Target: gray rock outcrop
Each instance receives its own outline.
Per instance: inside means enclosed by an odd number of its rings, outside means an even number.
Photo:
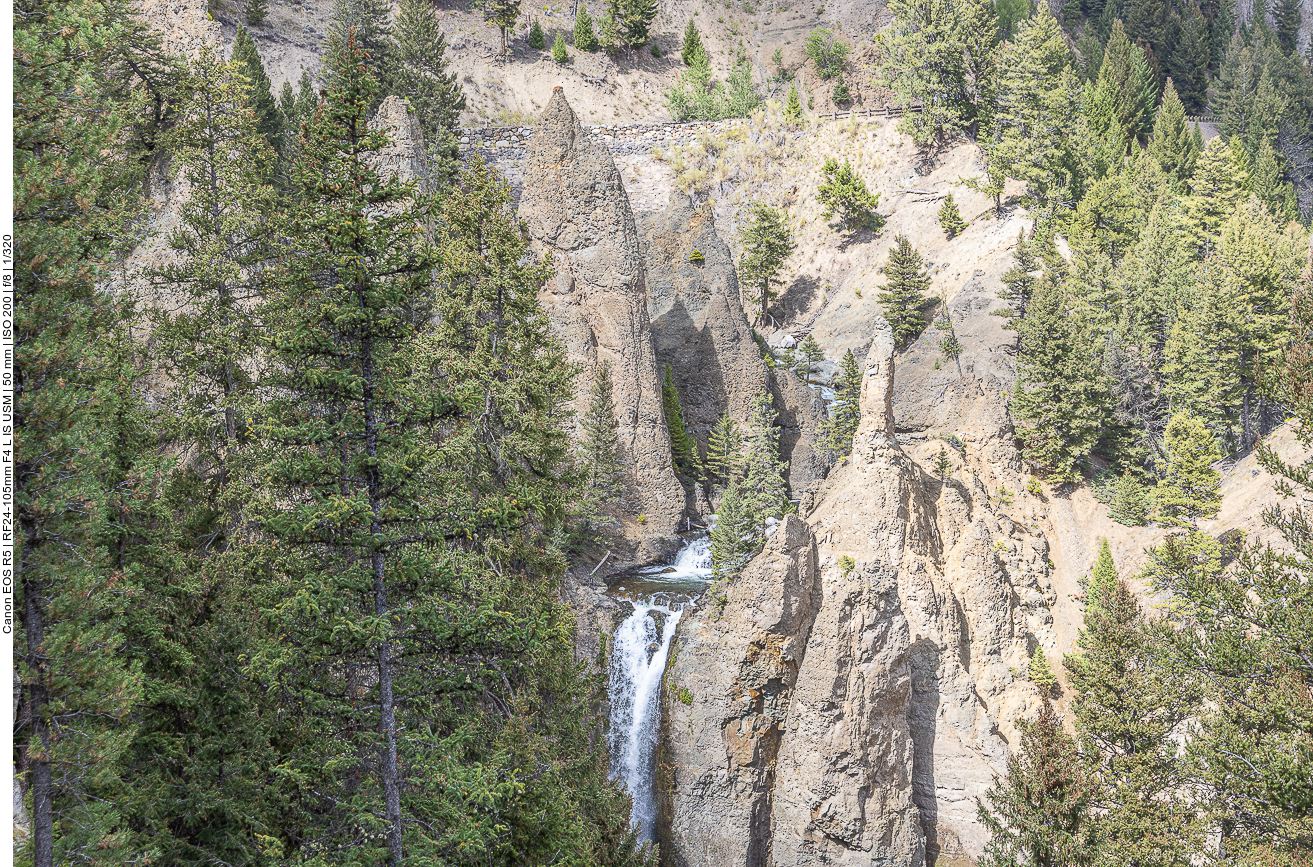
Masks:
[[[390,142],[378,155],[375,160],[376,169],[385,177],[396,177],[405,182],[415,182],[422,192],[430,192],[429,179],[429,162],[425,152],[423,137],[417,116],[410,111],[402,98],[394,95],[384,99],[371,123],[371,127],[386,132]]]
[[[725,411],[742,426],[750,421],[752,399],[764,385],[771,393],[780,429],[780,457],[788,462],[788,484],[797,497],[824,476],[829,467],[825,451],[817,447],[825,406],[819,394],[787,371],[767,369],[741,304],[739,289],[729,248],[717,233],[710,210],[695,211],[686,195],[674,192],[665,211],[640,215],[639,228],[647,273],[648,307],[659,366],[669,364],[680,395],[686,426],[704,446],[710,429]],[[703,258],[695,262],[694,250]]]
[[[606,146],[588,137],[558,86],[529,141],[524,163],[524,184],[518,213],[527,224],[535,248],[554,269],[540,296],[555,333],[563,341],[570,361],[580,364],[585,373],[577,384],[576,409],[582,411],[587,404],[592,371],[603,361],[611,365],[626,480],[627,512],[646,515],[643,533],[668,534],[676,529],[685,508],[685,492],[671,465],[671,448],[662,410],[659,377],[648,316],[644,268],[634,217],[613,159]]]
[[[704,443],[709,430],[726,410],[740,425],[749,419],[752,399],[767,380],[768,372],[741,306],[737,280],[729,249],[716,232],[712,215],[707,211],[695,212],[686,196],[674,192],[665,211],[640,215],[638,223],[647,274],[647,300],[658,364],[669,364],[681,397],[686,426]],[[694,262],[694,250],[703,258]]]
[[[781,523],[763,551],[727,590],[724,608],[704,608],[681,625],[667,674],[661,755],[662,839],[667,840],[668,863],[683,867],[719,867],[766,863],[771,844],[771,801],[775,765],[806,639],[820,601],[814,542],[805,522],[792,514]]]
[[[1048,635],[1055,595],[1048,577],[1048,547],[1042,535],[1015,523],[1000,511],[975,473],[942,481],[924,472],[901,448],[895,436],[893,341],[886,324],[879,322],[863,378],[862,419],[851,454],[821,484],[806,519],[816,542],[817,588],[810,630],[791,634],[790,665],[796,667],[771,774],[733,758],[722,721],[734,722],[733,689],[758,638],[729,605],[747,609],[753,596],[770,601],[778,588],[733,584],[724,627],[691,627],[680,634],[679,685],[691,684],[685,708],[669,702],[668,755],[676,758],[668,786],[671,808],[668,845],[684,853],[726,853],[726,827],[742,835],[738,856],[689,855],[683,863],[786,867],[829,864],[919,867],[942,853],[978,857],[988,837],[975,818],[975,800],[1003,769],[1017,719],[1038,704],[1036,688],[1011,672],[1023,670],[1035,644]],[[766,738],[758,735],[751,748],[765,756]],[[690,818],[690,804],[716,821]],[[769,830],[760,812],[769,806]],[[744,574],[757,571],[764,554]]]

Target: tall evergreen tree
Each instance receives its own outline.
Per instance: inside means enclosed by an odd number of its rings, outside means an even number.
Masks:
[[[1156,865],[1189,865],[1200,839],[1192,805],[1178,794],[1186,781],[1173,737],[1174,729],[1193,713],[1194,699],[1179,669],[1166,662],[1155,649],[1158,627],[1149,624],[1124,582],[1119,580],[1104,543],[1091,585],[1083,627],[1077,640],[1078,652],[1065,657],[1068,682],[1075,695],[1072,707],[1078,742],[1098,785],[1097,807],[1102,808],[1096,820],[1100,857],[1112,863]]]
[[[593,20],[587,10],[585,5],[581,3],[577,13],[572,35],[572,42],[579,51],[595,51],[598,46],[598,40],[594,29]]]
[[[1044,225],[1080,198],[1080,160],[1072,150],[1080,141],[1070,133],[1079,128],[1082,115],[1081,88],[1070,66],[1070,56],[1058,24],[1046,5],[1040,3],[1034,16],[1021,25],[1014,40],[1004,45],[998,60],[997,98],[988,133],[981,143],[986,158],[989,194],[998,197],[1004,176],[1027,182],[1027,197]]]
[[[1165,174],[1169,176],[1178,192],[1185,192],[1187,183],[1191,177],[1198,156],[1190,130],[1185,121],[1185,109],[1174,88],[1173,80],[1169,78],[1164,86],[1162,102],[1153,125],[1153,130],[1148,149],[1148,154]]]
[[[931,282],[922,258],[906,236],[898,235],[883,269],[886,279],[885,287],[878,296],[883,308],[883,314],[893,330],[896,347],[900,350],[905,349],[924,329],[926,323],[923,308],[926,301],[925,293]]]
[[[1046,698],[1035,721],[1023,722],[1021,744],[1008,761],[1006,777],[997,780],[983,798],[977,800],[979,820],[992,835],[981,863],[995,867],[1010,865],[1047,865],[1051,867],[1077,867],[1094,863],[1096,837],[1092,811],[1096,787],[1085,775],[1072,738],[1063,729],[1061,721]]]
[[[114,254],[128,241],[122,230],[135,221],[140,193],[138,167],[123,147],[125,127],[132,122],[131,104],[117,94],[104,74],[116,51],[138,26],[127,5],[23,0],[14,5],[13,105],[14,347],[13,372],[14,589],[15,770],[24,780],[31,835],[15,844],[15,856],[38,867],[74,862],[107,864],[127,861],[118,808],[120,760],[133,734],[129,715],[140,694],[140,677],[123,652],[123,615],[130,605],[135,576],[129,564],[116,563],[106,546],[115,534],[113,500],[136,496],[142,487],[115,437],[115,416],[132,411],[134,372],[115,335],[125,329],[124,311],[97,286]]]
[[[681,58],[685,66],[690,66],[699,52],[704,52],[700,34],[695,22],[690,18],[685,29],[681,49]]]
[[[809,385],[812,366],[824,359],[824,353],[813,334],[809,332],[798,349],[806,366],[804,376],[804,382]]]
[[[841,360],[839,374],[835,386],[835,401],[831,408],[829,417],[824,424],[825,445],[830,450],[841,457],[852,452],[853,438],[859,426],[861,413],[860,397],[861,391],[861,371],[850,349]]]
[[[1177,25],[1178,36],[1167,61],[1167,69],[1175,85],[1182,103],[1189,112],[1195,114],[1201,113],[1206,106],[1208,77],[1212,59],[1211,51],[1209,25],[1198,5],[1194,3],[1187,3]]]
[[[1121,140],[1129,143],[1143,137],[1150,129],[1158,86],[1145,58],[1144,50],[1130,42],[1120,20],[1114,23],[1097,79],[1096,90],[1106,95],[1113,115],[1107,120],[1119,127]]]
[[[686,431],[678,390],[675,384],[671,367],[667,363],[662,384],[662,404],[676,469],[686,478],[695,479],[699,474],[698,450],[696,440]]]
[[[1055,481],[1073,482],[1079,477],[1081,465],[1101,439],[1109,412],[1109,398],[1105,390],[1098,351],[1090,335],[1086,315],[1065,297],[1063,289],[1047,280],[1040,283],[1020,328],[1021,348],[1017,363],[1018,383],[1010,406],[1026,460],[1046,470]]]
[[[1203,250],[1210,250],[1222,225],[1234,212],[1242,200],[1249,179],[1242,155],[1225,143],[1220,135],[1208,141],[1196,163],[1190,184],[1191,194],[1184,202],[1186,214]]]
[[[501,52],[504,56],[509,53],[509,38],[510,30],[515,24],[521,13],[521,0],[477,0],[474,7],[481,10],[486,20],[498,28],[501,35]]]
[[[459,116],[466,106],[466,101],[455,72],[448,72],[445,50],[445,37],[441,30],[432,4],[424,0],[402,0],[396,24],[396,55],[398,63],[394,92],[406,99],[411,109],[415,111],[426,143],[430,149],[438,151],[445,161],[434,180],[440,184],[454,175],[457,161],[456,142],[453,133],[459,123]]]
[[[1002,312],[1007,318],[1006,327],[1015,330],[1019,330],[1019,325],[1026,315],[1035,286],[1038,280],[1034,273],[1040,270],[1040,264],[1032,245],[1027,239],[1024,228],[1019,234],[1014,254],[1015,264],[1002,275],[1003,288],[999,292],[999,297],[1010,305]]]
[[[1302,23],[1302,6],[1299,0],[1277,0],[1273,12],[1275,35],[1280,49],[1286,56],[1297,54],[1299,33]]]
[[[1174,415],[1167,428],[1165,439],[1166,465],[1155,494],[1154,518],[1161,523],[1179,526],[1190,526],[1199,517],[1211,517],[1217,514],[1221,503],[1220,474],[1211,466],[1222,458],[1215,439],[1200,419],[1185,415]]]
[[[715,481],[727,486],[742,473],[742,438],[736,424],[726,411],[709,432],[705,466],[709,476]]]
[[[774,287],[780,283],[779,272],[796,247],[784,211],[758,202],[752,205],[750,221],[743,226],[740,239],[745,251],[739,264],[742,283],[750,299],[759,308],[758,318],[763,321],[767,320],[769,305],[774,297]]]
[[[788,491],[785,475],[787,464],[779,459],[779,431],[775,424],[777,415],[769,392],[763,388],[754,398],[751,430],[747,439],[744,460],[744,478],[740,486],[740,493],[745,508],[758,526],[763,525],[768,517],[781,518],[788,505]]]
[[[392,90],[397,69],[396,44],[390,19],[390,0],[334,0],[326,30],[324,50],[326,68],[330,75],[340,74],[354,54],[348,45],[353,39],[355,47],[368,58],[378,85],[369,109],[373,111]]]
[[[237,64],[247,79],[249,98],[255,111],[258,131],[276,152],[281,146],[283,137],[283,119],[254,41],[247,30],[239,25],[232,55],[233,62]]]
[[[248,581],[259,563],[241,544],[256,480],[250,472],[249,440],[260,368],[257,346],[261,338],[259,275],[272,256],[277,200],[268,180],[278,159],[260,132],[240,59],[223,64],[206,47],[191,66],[183,83],[187,94],[166,141],[169,155],[191,191],[169,240],[174,260],[149,272],[157,294],[149,314],[157,383],[152,390],[157,407],[153,437],[187,458],[166,469],[154,524],[162,534],[157,562],[142,573],[143,600],[127,631],[133,655],[139,659],[146,690],[129,759],[135,783],[129,823],[141,844],[168,860],[213,859],[233,863],[259,856],[258,837],[278,846],[292,839],[295,811],[267,771],[280,760],[275,745],[285,738],[274,703],[231,660],[253,656],[262,645]]]
[[[988,104],[994,81],[999,27],[992,2],[980,0],[895,0],[889,7],[894,19],[892,26],[877,37],[886,59],[881,72],[900,105],[922,105],[922,111],[905,113],[899,126],[919,144],[941,144],[964,132],[974,132],[979,122],[988,115]]]
[[[622,489],[622,472],[620,464],[620,446],[610,364],[604,361],[598,366],[591,392],[588,408],[581,422],[580,460],[586,477],[584,492],[587,501],[586,516],[597,513],[608,503],[618,497]]]
[[[711,546],[712,578],[716,581],[732,581],[760,549],[764,538],[762,531],[743,498],[739,480],[733,480],[729,484],[722,498],[716,517],[716,522],[710,534]]]

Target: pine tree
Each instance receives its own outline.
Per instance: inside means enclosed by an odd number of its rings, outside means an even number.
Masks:
[[[799,348],[802,358],[806,365],[806,371],[804,377],[805,384],[810,384],[810,375],[812,366],[824,359],[824,354],[819,344],[815,339],[814,335],[808,332]]]
[[[246,0],[244,7],[244,13],[245,23],[250,26],[259,26],[264,23],[267,13],[267,0]]]
[[[769,391],[763,389],[754,397],[751,429],[746,444],[744,478],[739,488],[744,507],[758,526],[764,526],[766,518],[781,518],[789,504],[785,475],[787,464],[779,459],[779,429],[775,426],[776,414]]]
[[[852,98],[844,78],[840,77],[837,81],[832,92],[832,101],[836,104],[850,103]]]
[[[374,110],[391,91],[397,69],[396,46],[390,21],[390,0],[334,0],[326,32],[324,55],[325,66],[331,76],[344,68],[353,54],[347,44],[353,39],[356,47],[368,58],[378,84],[370,110]]]
[[[886,277],[885,289],[878,296],[883,308],[884,317],[893,330],[896,347],[901,351],[922,332],[926,324],[922,309],[926,301],[924,293],[931,283],[922,258],[906,236],[899,235],[883,269]]]
[[[824,179],[817,190],[817,199],[823,207],[822,215],[828,220],[838,213],[843,228],[851,230],[875,227],[879,218],[876,213],[879,197],[870,193],[862,179],[846,159],[841,166],[835,158],[827,158],[823,166]]]
[[[1015,265],[1002,275],[1003,288],[999,292],[999,297],[1010,304],[1006,311],[1007,321],[1005,327],[1019,331],[1019,324],[1025,317],[1037,279],[1033,273],[1041,269],[1024,229],[1018,235],[1016,249],[1014,253]]]
[[[779,274],[785,262],[794,253],[795,245],[784,211],[756,202],[750,208],[751,219],[742,227],[740,239],[744,252],[739,267],[743,287],[747,290],[748,297],[759,310],[758,317],[761,321],[767,320],[769,306],[774,297],[774,287],[781,282]]]
[[[1208,22],[1197,4],[1189,3],[1185,6],[1183,19],[1178,23],[1178,37],[1166,64],[1181,101],[1188,112],[1197,114],[1203,111],[1207,102],[1207,87],[1212,58]]]
[[[1072,706],[1078,742],[1099,787],[1098,802],[1102,809],[1097,821],[1100,855],[1111,863],[1177,865],[1189,864],[1200,840],[1189,800],[1178,796],[1185,779],[1172,733],[1192,713],[1195,698],[1183,679],[1181,670],[1167,663],[1158,649],[1161,629],[1148,623],[1135,599],[1117,575],[1105,543],[1095,568],[1083,625],[1077,641],[1078,652],[1065,657],[1069,684],[1075,695]]]
[[[1191,133],[1185,121],[1185,109],[1174,88],[1173,81],[1169,78],[1164,86],[1162,103],[1158,111],[1147,153],[1172,181],[1177,192],[1185,192],[1187,183],[1191,177],[1198,156]]]
[[[698,53],[704,51],[699,31],[694,21],[690,18],[685,29],[681,50],[681,58],[685,66],[691,66]]]
[[[486,20],[490,23],[499,28],[502,40],[501,49],[501,55],[509,54],[509,37],[510,29],[520,17],[521,11],[521,0],[477,0],[475,7],[481,10]]]
[[[543,50],[545,46],[545,37],[539,20],[535,18],[532,23],[528,39],[528,43],[531,48],[538,50]]]
[[[830,410],[830,415],[823,427],[826,448],[840,456],[851,453],[853,446],[853,438],[859,426],[861,414],[861,372],[851,350],[847,350],[840,364],[839,374],[835,386],[835,401]]]
[[[1108,516],[1113,520],[1127,526],[1143,526],[1147,520],[1149,508],[1149,498],[1143,486],[1128,468],[1119,479],[1113,489],[1113,502]]]
[[[1049,695],[1058,682],[1049,664],[1042,647],[1037,646],[1028,664],[1028,679],[1039,687],[1042,695]]]
[[[552,56],[554,61],[559,64],[563,64],[569,61],[569,57],[564,36],[561,32],[558,32],[554,41],[552,51]]]
[[[797,89],[796,84],[791,84],[783,108],[783,115],[787,123],[794,125],[801,123],[803,119],[803,112],[800,97]]]
[[[1294,219],[1296,215],[1290,206],[1291,196],[1287,194],[1290,188],[1284,181],[1284,175],[1278,155],[1272,145],[1267,141],[1262,141],[1254,158],[1253,167],[1250,176],[1250,190],[1268,209],[1271,214],[1280,219]]]
[[[1274,29],[1278,44],[1282,53],[1288,56],[1293,56],[1297,54],[1299,33],[1302,25],[1302,6],[1299,0],[1277,0],[1273,13],[1275,25]]]
[[[597,31],[598,45],[601,49],[609,52],[620,46],[619,26],[613,4],[609,2],[604,4],[603,14],[597,23]]]
[[[1027,182],[1027,196],[1043,226],[1080,198],[1080,177],[1072,168],[1080,159],[1072,151],[1080,141],[1069,134],[1082,123],[1081,88],[1070,66],[1070,56],[1059,25],[1045,4],[1039,4],[1035,15],[1020,26],[1014,40],[1004,45],[997,63],[998,75],[996,104],[989,131],[982,144],[990,171],[990,193],[997,194],[1004,176]]]
[[[1083,867],[1094,862],[1096,843],[1092,809],[1097,787],[1086,777],[1072,738],[1063,730],[1060,719],[1046,698],[1035,721],[1023,722],[1021,744],[1008,761],[1006,777],[996,781],[982,799],[978,799],[978,818],[992,835],[981,863],[993,867],[1024,864],[1057,867]]]
[[[283,139],[283,118],[272,93],[269,79],[264,69],[257,49],[249,31],[239,25],[233,51],[232,60],[246,77],[249,97],[256,114],[258,131],[276,152],[280,147]]]
[[[1157,83],[1145,59],[1144,50],[1129,40],[1120,20],[1114,24],[1100,69],[1096,90],[1106,94],[1112,109],[1111,121],[1118,126],[1123,141],[1132,142],[1143,137],[1150,127],[1157,94]]]
[[[650,27],[658,12],[656,0],[607,0],[607,4],[609,16],[614,23],[616,44],[626,50],[632,63],[634,51],[646,44],[650,34]]]
[[[396,28],[396,55],[399,65],[395,75],[393,92],[404,98],[417,117],[431,159],[430,182],[440,189],[454,177],[459,165],[459,146],[455,136],[460,114],[466,108],[466,101],[455,72],[448,72],[445,54],[446,43],[432,4],[424,0],[401,0]]]
[[[588,501],[585,513],[590,516],[598,513],[600,509],[618,497],[622,489],[622,471],[620,465],[620,449],[610,364],[605,361],[598,366],[591,392],[590,402],[581,423],[580,461],[586,477],[584,493]]]
[[[662,384],[662,398],[663,410],[669,435],[675,467],[685,478],[694,479],[699,475],[698,451],[696,441],[686,430],[678,391],[674,381],[672,367],[667,363]]]
[[[430,797],[436,842],[407,840],[408,857],[441,861],[465,842],[481,848],[470,861],[546,863],[582,839],[591,841],[601,861],[632,849],[626,796],[609,780],[609,755],[595,716],[596,685],[582,677],[573,657],[569,610],[559,596],[565,561],[556,544],[561,525],[581,495],[568,474],[573,373],[537,299],[548,269],[531,254],[527,230],[517,218],[511,189],[499,172],[474,158],[444,197],[436,225],[435,324],[427,335],[421,318],[417,374],[446,384],[457,415],[441,439],[426,498],[439,519],[445,563],[432,578],[439,586],[413,614],[461,638],[441,655],[442,673],[422,670],[423,657],[415,655],[407,731],[433,731],[434,743],[407,743],[406,774],[414,782],[403,791],[419,811]],[[433,695],[435,683],[450,692],[426,709],[419,697]],[[421,840],[427,826],[416,823],[406,828]],[[484,715],[489,701],[510,711]]]
[[[1117,572],[1108,541],[1102,539],[1086,591],[1086,620],[1094,612],[1099,610],[1113,594],[1120,579]]]
[[[742,438],[735,423],[726,411],[709,432],[705,468],[713,480],[727,486],[741,473],[742,455]]]
[[[13,505],[14,677],[19,697],[14,717],[15,770],[24,780],[31,835],[15,842],[14,856],[37,867],[68,863],[120,863],[131,858],[115,798],[122,792],[119,761],[133,734],[132,711],[140,695],[140,678],[124,655],[121,629],[135,589],[133,569],[112,561],[104,543],[114,534],[112,501],[137,496],[144,486],[122,470],[125,456],[115,441],[114,416],[131,406],[135,374],[118,336],[126,327],[125,311],[97,286],[117,250],[131,246],[122,229],[139,219],[140,170],[123,146],[123,131],[132,120],[131,105],[106,81],[105,68],[122,42],[131,38],[139,25],[123,7],[21,0],[13,8],[13,223],[17,256],[13,259]]]
[[[1217,514],[1221,504],[1220,475],[1211,465],[1222,458],[1215,439],[1199,418],[1179,414],[1173,416],[1166,430],[1164,446],[1167,455],[1164,473],[1158,484],[1154,498],[1154,518],[1161,523],[1178,526],[1193,525],[1197,517],[1211,517]]]
[[[1197,161],[1190,181],[1191,195],[1183,201],[1186,215],[1197,234],[1201,248],[1210,249],[1225,219],[1232,215],[1243,197],[1249,179],[1242,156],[1224,142],[1220,135],[1208,141]]]
[[[578,50],[588,52],[595,51],[598,47],[598,40],[594,30],[593,20],[584,5],[580,3],[573,30],[573,44]]]
[[[1017,363],[1017,387],[1010,405],[1026,461],[1045,469],[1054,481],[1073,482],[1079,478],[1081,465],[1101,439],[1110,409],[1098,347],[1090,335],[1087,317],[1064,297],[1063,289],[1044,279],[1035,291],[1019,331],[1021,347]]]
[[[730,482],[721,500],[716,516],[716,522],[710,534],[711,546],[712,578],[717,582],[734,580],[761,548],[764,536],[756,521],[743,500],[739,481]]]
[[[934,474],[942,480],[946,480],[953,470],[952,463],[948,455],[945,447],[941,447],[935,458],[933,469]]]
[[[1000,27],[993,3],[986,0],[896,0],[888,5],[895,21],[877,39],[888,60],[883,73],[900,106],[921,105],[923,111],[905,114],[899,127],[921,145],[943,143],[963,132],[973,132],[989,112],[990,95],[994,84]]]
[[[945,197],[937,215],[939,224],[947,239],[952,239],[963,232],[968,224],[962,219],[957,205],[951,194]]]

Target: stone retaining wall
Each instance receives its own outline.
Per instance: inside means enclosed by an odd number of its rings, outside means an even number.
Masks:
[[[662,123],[606,126],[594,125],[585,127],[591,136],[603,140],[613,154],[647,153],[653,149],[691,141],[704,131],[714,132],[745,124],[745,118],[710,122]],[[534,129],[533,125],[520,127],[464,128],[458,131],[461,150],[476,150],[486,158],[496,161],[520,158]]]

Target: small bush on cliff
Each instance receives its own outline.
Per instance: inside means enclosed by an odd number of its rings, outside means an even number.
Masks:
[[[944,231],[946,238],[950,240],[960,234],[966,228],[967,224],[962,218],[956,203],[951,194],[946,197],[937,214],[940,227]]]
[[[535,19],[532,24],[527,42],[532,49],[541,50],[545,47],[545,38],[539,21]]]
[[[566,43],[563,35],[558,32],[555,39],[552,50],[552,54],[553,60],[559,64],[565,64],[568,60],[568,55]]]
[[[880,198],[869,191],[863,180],[846,159],[842,164],[832,158],[827,158],[823,167],[824,180],[817,191],[817,198],[824,208],[823,215],[828,219],[838,214],[844,228],[850,230],[866,228],[878,228],[878,217],[875,212]]]
[[[598,48],[598,40],[594,28],[593,20],[585,7],[581,3],[577,14],[573,32],[573,40],[575,48],[581,51],[592,52]]]

